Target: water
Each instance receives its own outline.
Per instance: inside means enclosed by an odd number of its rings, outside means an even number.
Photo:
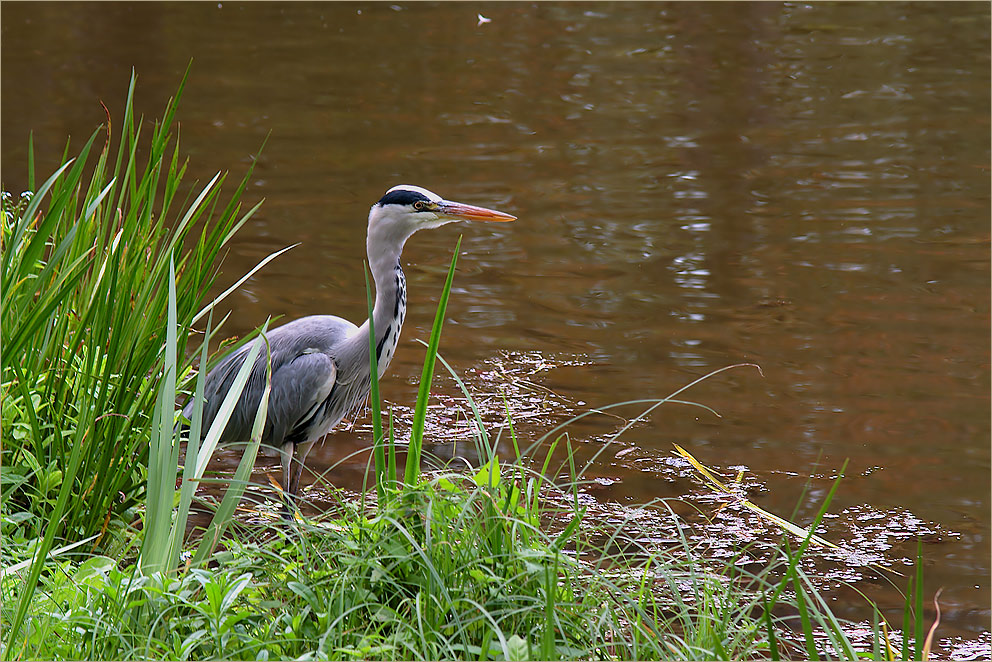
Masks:
[[[137,107],[149,118],[158,116],[192,58],[192,72],[178,117],[192,172],[205,183],[218,169],[240,176],[268,136],[247,199],[266,203],[237,240],[224,265],[223,287],[276,248],[302,243],[248,282],[231,301],[230,335],[245,333],[273,313],[293,317],[330,311],[361,322],[365,305],[361,265],[367,207],[394,183],[415,183],[461,201],[498,208],[520,216],[513,225],[445,227],[413,237],[405,253],[411,306],[397,356],[383,385],[384,398],[399,407],[411,405],[436,299],[456,236],[465,235],[441,350],[454,369],[485,397],[509,389],[522,434],[529,442],[572,414],[626,400],[665,396],[711,370],[745,361],[762,366],[720,374],[682,395],[722,414],[673,405],[660,408],[599,455],[590,470],[599,502],[621,506],[702,491],[670,456],[673,441],[727,476],[744,467],[749,498],[765,509],[808,523],[845,459],[849,464],[827,527],[831,537],[899,563],[915,554],[915,534],[923,535],[928,589],[942,586],[942,654],[989,656],[990,386],[989,321],[989,17],[986,3],[508,4],[222,4],[7,4],[2,11],[2,170],[5,189],[24,189],[28,131],[33,131],[39,172],[54,170],[68,134],[78,147],[105,118],[101,98],[117,121],[132,66],[138,72]],[[368,443],[362,424],[313,451],[310,464],[337,485],[359,485],[362,459],[339,460]],[[570,429],[582,459],[591,459],[623,421],[594,415]],[[458,387],[441,377],[437,411],[460,404]],[[840,595],[842,615],[864,619],[856,597]],[[864,582],[871,597],[898,608],[890,592]]]

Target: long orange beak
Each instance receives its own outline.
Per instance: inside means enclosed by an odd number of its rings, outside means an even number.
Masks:
[[[515,216],[495,210],[446,200],[443,200],[438,203],[438,211],[445,216],[453,219],[473,221],[494,222],[507,222],[515,220]]]

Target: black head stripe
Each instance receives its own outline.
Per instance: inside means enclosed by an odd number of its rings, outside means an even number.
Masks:
[[[397,189],[386,194],[376,203],[380,206],[391,204],[406,205],[411,205],[417,201],[430,201],[427,197],[421,193],[415,191],[404,189]]]

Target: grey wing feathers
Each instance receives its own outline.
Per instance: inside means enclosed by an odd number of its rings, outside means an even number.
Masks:
[[[268,334],[273,374],[267,421],[262,441],[278,446],[303,423],[309,420],[333,388],[337,375],[333,350],[358,327],[335,316],[311,316],[286,324]],[[265,384],[266,357],[264,351],[256,359],[242,395],[220,439],[221,443],[248,440]],[[202,429],[204,435],[216,416],[221,404],[250,350],[249,344],[221,361],[207,376]],[[187,418],[192,414],[192,399],[183,409]]]
[[[297,428],[309,426],[320,408],[331,393],[334,385],[337,371],[334,361],[326,354],[314,351],[303,353],[274,372],[265,434],[273,445],[281,445],[292,433],[306,432]]]

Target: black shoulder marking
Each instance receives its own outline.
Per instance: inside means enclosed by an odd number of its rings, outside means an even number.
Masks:
[[[392,330],[392,326],[387,326],[386,332],[382,338],[377,345],[376,350],[376,357],[377,361],[381,359],[383,349],[391,334]]]
[[[404,189],[399,189],[387,193],[376,203],[380,206],[391,204],[406,205],[411,205],[416,201],[430,201],[427,197],[421,193],[415,191]]]

